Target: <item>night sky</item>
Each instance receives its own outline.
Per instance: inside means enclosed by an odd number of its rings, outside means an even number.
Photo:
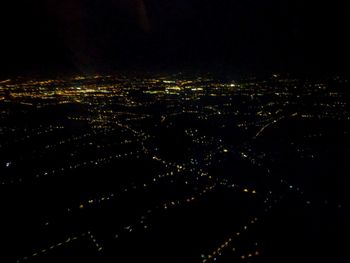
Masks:
[[[172,0],[35,0],[31,1],[3,0],[0,5],[1,15],[0,21],[1,39],[0,43],[1,75],[40,72],[78,71],[83,72],[139,68],[151,69],[172,68],[177,69],[188,68],[217,69],[228,68],[232,69],[292,71],[296,70],[313,72],[336,71],[346,71],[349,59],[348,20],[350,11],[342,1],[329,1],[325,4],[318,1],[292,0]]]

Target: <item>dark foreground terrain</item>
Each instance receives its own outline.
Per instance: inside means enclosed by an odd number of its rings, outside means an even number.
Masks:
[[[263,78],[244,78],[235,81],[226,77],[215,77],[203,74],[146,74],[127,73],[114,76],[98,76],[43,80],[13,79],[0,81],[0,196],[1,212],[0,239],[1,243],[0,262],[126,262],[183,263],[190,262],[260,262],[273,263],[330,262],[350,262],[348,246],[350,214],[349,205],[349,130],[350,126],[349,97],[349,83],[344,79],[337,77],[320,80],[287,78],[276,75]]]

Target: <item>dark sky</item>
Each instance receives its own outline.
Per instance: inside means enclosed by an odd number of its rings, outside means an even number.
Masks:
[[[348,20],[350,13],[344,1],[332,1],[282,0],[30,0],[2,0],[0,6],[1,14],[0,18],[1,40],[0,49],[2,74],[12,73],[77,70],[84,72],[114,69],[141,68],[243,68],[253,70],[269,69],[278,70],[333,71],[346,70],[349,59]]]

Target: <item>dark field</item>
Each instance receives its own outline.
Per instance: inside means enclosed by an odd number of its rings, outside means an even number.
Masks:
[[[244,78],[234,81],[226,77],[215,77],[204,74],[146,74],[128,73],[114,76],[98,76],[45,80],[12,79],[0,81],[0,195],[1,213],[0,240],[2,244],[0,262],[152,262],[157,263],[214,262],[262,262],[266,263],[349,262],[350,258],[346,242],[350,233],[349,157],[350,153],[349,134],[350,122],[348,81],[339,77],[324,79],[294,79],[275,75],[263,78]]]

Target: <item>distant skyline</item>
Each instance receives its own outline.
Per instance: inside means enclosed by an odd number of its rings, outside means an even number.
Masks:
[[[64,71],[88,72],[136,68],[155,69],[164,68],[177,69],[188,68],[217,69],[276,70],[283,71],[296,70],[313,72],[322,71],[347,71],[349,58],[348,22],[349,10],[344,3],[329,2],[273,0],[263,1],[252,0],[246,1],[183,0],[171,1],[145,0],[107,0],[103,1],[81,0],[60,0],[12,1],[6,0],[2,3],[2,15],[0,19],[2,38],[0,46],[1,66],[1,75],[37,72],[57,72]]]

